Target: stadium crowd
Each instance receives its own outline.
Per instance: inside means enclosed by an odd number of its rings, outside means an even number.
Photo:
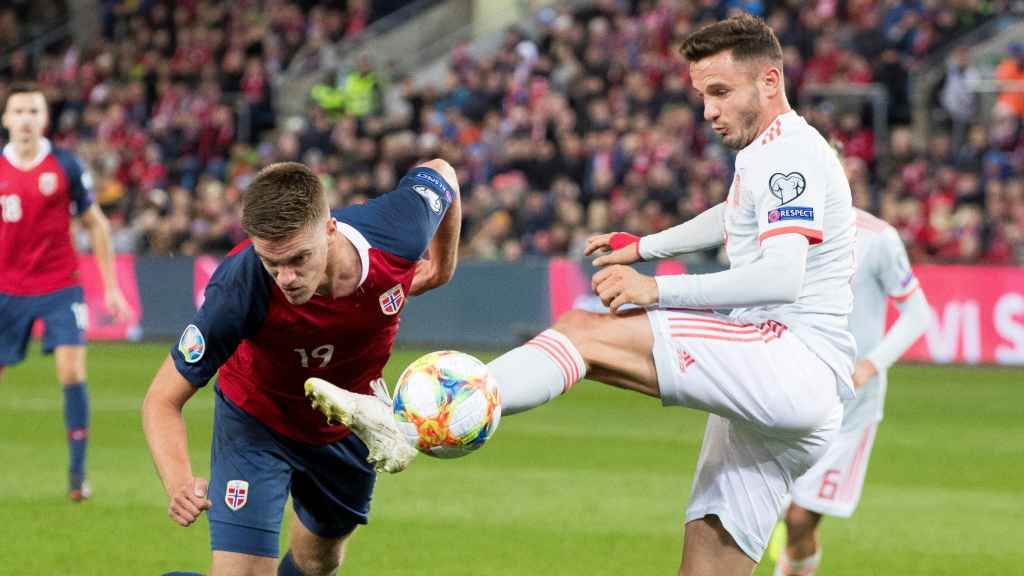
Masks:
[[[645,234],[675,224],[725,198],[733,159],[702,123],[700,103],[689,88],[688,69],[675,48],[694,27],[740,9],[766,17],[785,47],[785,72],[794,105],[818,86],[882,84],[888,89],[890,137],[876,140],[869,111],[814,97],[798,111],[843,147],[858,205],[872,207],[900,230],[914,261],[1024,264],[1024,108],[1012,93],[1004,96],[984,123],[971,84],[976,74],[963,50],[954,50],[934,104],[941,121],[922,144],[911,133],[910,73],[953,39],[999,13],[1001,2],[888,0],[815,1],[703,0],[695,3],[599,0],[582,10],[548,9],[539,12],[537,34],[508,29],[497,52],[476,58],[465,45],[452,52],[445,84],[421,87],[411,78],[387,79],[384,64],[365,58],[337,86],[300,118],[279,118],[275,112],[275,79],[309,42],[336,42],[357,35],[377,13],[375,2],[350,0],[342,10],[334,3],[292,0],[193,1],[117,3],[106,14],[103,38],[87,53],[68,47],[33,61],[13,57],[0,82],[30,78],[43,84],[53,105],[51,139],[74,149],[89,163],[96,180],[99,200],[113,222],[117,250],[151,254],[222,253],[243,237],[238,218],[239,194],[260,167],[275,160],[302,160],[321,174],[337,207],[387,192],[418,159],[441,155],[457,166],[464,200],[463,254],[468,258],[515,260],[525,255],[578,256],[588,234],[616,229]],[[1014,45],[996,73],[1009,80],[1024,75],[1024,46]]]

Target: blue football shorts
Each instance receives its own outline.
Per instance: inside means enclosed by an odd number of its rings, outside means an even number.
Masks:
[[[0,294],[0,365],[12,365],[24,360],[33,325],[36,320],[42,320],[44,325],[43,348],[44,353],[50,354],[57,346],[85,346],[85,332],[87,325],[87,310],[84,301],[84,294],[81,286],[74,286],[38,296],[20,296]]]
[[[309,531],[323,538],[340,538],[350,533],[360,524],[366,524],[376,475],[374,469],[366,460],[368,449],[354,434],[328,445],[311,445],[294,441],[275,432],[225,398],[218,387],[216,394],[214,425],[211,454],[211,476],[208,495],[213,505],[208,512],[212,549],[252,555],[275,557],[279,556],[279,536],[285,503],[290,492],[297,517]]]

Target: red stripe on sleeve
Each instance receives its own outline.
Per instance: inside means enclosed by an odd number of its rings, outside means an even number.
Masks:
[[[793,233],[800,234],[808,238],[810,244],[814,245],[823,242],[823,237],[822,232],[817,230],[796,226],[788,226],[769,230],[761,234],[758,239],[762,242],[768,238],[784,234]]]

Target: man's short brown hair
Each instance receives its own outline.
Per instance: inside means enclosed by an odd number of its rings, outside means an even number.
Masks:
[[[4,101],[4,105],[2,110],[6,110],[6,106],[11,96],[18,94],[25,94],[38,93],[46,95],[38,83],[27,81],[15,81],[7,87]]]
[[[746,14],[741,14],[721,21],[704,26],[689,36],[684,42],[680,50],[683,56],[691,63],[710,57],[727,50],[731,50],[734,59],[738,61],[747,61],[759,58],[767,59],[782,68],[782,48],[773,30],[762,19]]]
[[[290,237],[307,225],[324,219],[327,210],[325,193],[320,179],[305,165],[295,162],[282,162],[269,165],[260,171],[242,196],[243,211],[242,216],[242,226],[249,236],[267,240],[282,240]]]

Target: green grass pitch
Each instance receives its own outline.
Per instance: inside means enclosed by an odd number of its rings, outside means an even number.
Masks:
[[[379,478],[370,524],[353,537],[343,574],[378,575],[621,575],[674,574],[680,558],[681,522],[706,417],[700,412],[663,408],[652,399],[586,382],[546,408],[504,419],[495,437],[482,451],[460,460],[440,461],[421,456],[406,473]],[[892,371],[886,422],[880,428],[860,509],[850,521],[825,520],[823,575],[1017,574],[1024,563],[1024,426],[1024,371],[1007,369],[901,366]],[[0,573],[15,575],[151,575],[173,570],[206,571],[209,558],[206,520],[186,529],[172,524],[140,430],[140,400],[168,347],[155,344],[97,344],[89,348],[89,381],[93,412],[88,465],[95,496],[77,506],[65,499],[66,458],[60,390],[55,382],[52,360],[33,350],[28,361],[3,373],[0,395]],[[193,464],[199,474],[207,475],[212,415],[212,390],[203,390],[186,407]],[[390,383],[418,352],[398,352],[386,371]],[[756,574],[771,574],[767,561]]]

